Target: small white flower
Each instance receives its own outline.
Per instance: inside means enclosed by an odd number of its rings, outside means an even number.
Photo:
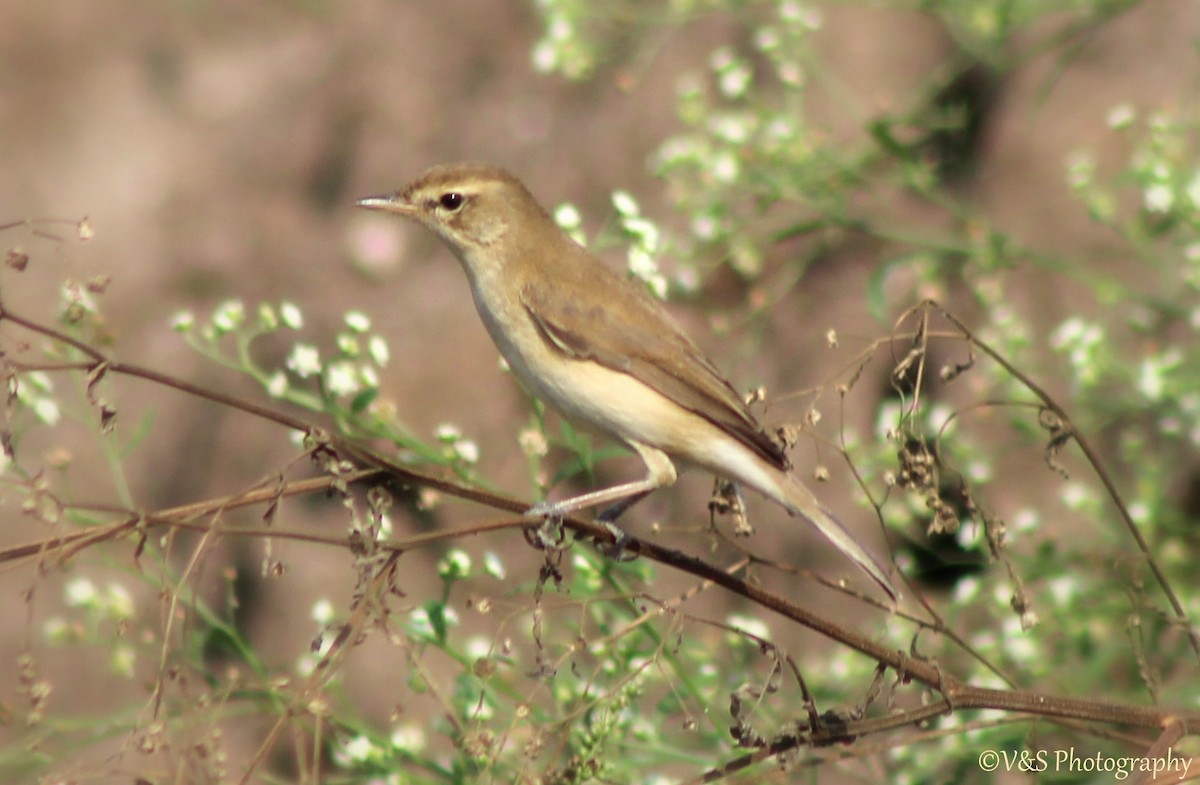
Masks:
[[[293,330],[300,330],[303,326],[303,318],[302,313],[296,305],[290,302],[285,301],[280,306],[280,317],[283,324]]]
[[[727,151],[723,151],[714,156],[711,169],[714,179],[723,184],[728,184],[733,182],[738,176],[740,172],[740,166],[735,156]]]
[[[1013,515],[1012,522],[1013,530],[1017,532],[1028,532],[1034,530],[1040,522],[1039,516],[1036,510],[1029,508],[1022,508]]]
[[[953,595],[953,602],[958,606],[965,606],[973,602],[978,595],[980,590],[980,584],[977,578],[971,577],[966,577],[956,582]]]
[[[466,577],[470,575],[472,564],[471,556],[465,551],[456,548],[449,551],[438,564],[438,572],[441,577]]]
[[[268,394],[274,398],[281,398],[286,394],[288,387],[288,382],[286,374],[280,370],[272,374],[267,382],[266,387]]]
[[[358,392],[361,388],[355,365],[348,361],[339,361],[332,364],[326,368],[325,374],[326,388],[336,396],[347,396]]]
[[[127,589],[120,584],[110,583],[107,590],[106,604],[111,615],[118,619],[130,619],[134,614],[134,602]]]
[[[35,415],[43,424],[51,426],[57,425],[61,418],[61,412],[56,401],[50,398],[44,397],[38,397],[33,404],[33,410]]]
[[[797,2],[789,1],[781,4],[779,8],[779,15],[782,20],[794,23],[810,31],[815,31],[821,28],[823,21],[823,17],[819,9],[809,7]]]
[[[781,37],[778,30],[772,27],[761,27],[755,33],[754,38],[755,46],[763,52],[768,52],[778,48],[781,42]]]
[[[1070,577],[1062,577],[1053,579],[1048,582],[1049,591],[1057,606],[1061,608],[1067,606],[1078,593],[1079,586],[1076,580]]]
[[[552,72],[556,67],[558,63],[558,49],[554,44],[546,40],[541,40],[536,43],[532,52],[531,58],[534,69],[539,73],[547,74]]]
[[[694,267],[681,265],[676,268],[676,273],[674,277],[674,283],[677,289],[686,293],[695,293],[698,289],[701,283],[699,273]]]
[[[786,21],[793,22],[800,21],[805,12],[805,8],[799,3],[792,0],[788,0],[779,5],[778,13],[781,19]]]
[[[1082,484],[1073,482],[1067,485],[1062,491],[1062,498],[1063,502],[1069,509],[1076,510],[1081,509],[1086,502],[1090,499],[1090,494],[1087,488]]]
[[[1167,183],[1156,183],[1147,187],[1144,192],[1143,198],[1146,209],[1152,212],[1161,213],[1167,212],[1172,208],[1175,198],[1174,192]]]
[[[692,219],[691,226],[692,233],[698,239],[705,241],[714,239],[718,235],[719,223],[710,215],[698,215]]]
[[[612,204],[619,214],[626,217],[633,217],[639,215],[640,209],[638,204],[634,197],[626,191],[622,190],[612,192]]]
[[[432,638],[434,635],[434,626],[425,608],[416,608],[410,613],[408,621],[408,627],[411,634],[417,637],[426,638]]]
[[[1078,318],[1070,318],[1062,323],[1051,333],[1050,342],[1052,347],[1058,349],[1064,348],[1076,342],[1082,334],[1084,330],[1084,322]]]
[[[483,561],[484,571],[489,575],[500,580],[506,579],[506,569],[500,556],[496,553],[492,551],[485,552]]]
[[[491,656],[493,640],[490,637],[482,635],[474,635],[469,638],[465,644],[464,649],[468,657],[472,660],[477,660]]]
[[[632,217],[625,220],[623,226],[624,230],[638,239],[639,245],[652,254],[660,248],[661,234],[657,225],[646,219],[639,217]]]
[[[1073,188],[1078,189],[1085,187],[1090,184],[1094,175],[1096,163],[1090,154],[1080,150],[1075,150],[1068,155],[1066,159],[1068,184]]]
[[[385,367],[390,359],[390,350],[386,340],[380,336],[376,335],[369,338],[367,348],[369,354],[375,364],[381,367]]]
[[[1124,129],[1131,125],[1136,118],[1136,112],[1133,106],[1127,103],[1123,103],[1115,106],[1109,111],[1106,120],[1109,127],[1115,130]]]
[[[730,614],[726,619],[726,624],[731,627],[743,631],[760,639],[766,640],[770,640],[770,630],[762,620],[755,617],[742,614]]]
[[[336,336],[337,347],[339,352],[348,357],[357,357],[360,353],[360,345],[357,336],[353,334],[341,333]]]
[[[488,701],[477,701],[473,702],[473,708],[469,710],[467,715],[474,721],[481,721],[485,722],[493,717],[495,713],[495,708],[494,704]]]
[[[544,457],[548,452],[548,444],[543,433],[538,429],[530,427],[521,431],[518,436],[518,442],[524,454],[530,457]]]
[[[779,117],[774,119],[766,126],[765,133],[771,139],[777,142],[784,142],[793,139],[796,135],[796,127],[794,122],[789,118]]]
[[[572,203],[563,203],[556,208],[553,215],[555,222],[563,229],[567,231],[572,231],[581,228],[582,224],[582,218],[577,208]]]
[[[789,85],[796,87],[803,86],[806,80],[807,72],[804,66],[799,62],[792,60],[786,60],[778,64],[777,71],[780,80]]]
[[[364,762],[369,760],[375,750],[375,746],[370,739],[363,735],[359,735],[345,744],[344,749],[344,753],[351,761],[358,762]]]
[[[1152,358],[1148,358],[1141,363],[1137,384],[1137,388],[1146,398],[1152,401],[1157,401],[1163,396],[1165,385],[1163,373],[1163,367]]]
[[[735,61],[735,56],[732,49],[727,46],[721,46],[712,52],[710,59],[710,67],[715,71],[720,71],[725,69],[732,65]]]
[[[131,678],[134,674],[134,670],[136,663],[136,655],[133,648],[124,644],[118,644],[112,651],[109,661],[110,668],[118,675],[127,678]]]
[[[390,739],[392,745],[398,750],[414,753],[420,752],[426,745],[426,737],[423,728],[417,725],[405,725],[394,730]]]
[[[318,663],[318,656],[306,652],[298,657],[296,663],[295,667],[297,674],[303,677],[308,677],[314,672]]]
[[[334,608],[332,603],[327,599],[323,598],[315,602],[311,611],[311,617],[316,622],[323,625],[331,623],[334,619]]]
[[[752,72],[749,66],[740,62],[737,66],[729,68],[722,72],[718,81],[718,85],[722,94],[730,98],[737,98],[744,95],[751,82]]]
[[[571,39],[574,35],[574,27],[570,20],[564,16],[558,15],[553,18],[547,28],[547,36],[550,40],[558,42],[565,42]]]
[[[245,311],[244,304],[238,300],[227,300],[218,304],[213,313],[212,322],[215,327],[223,332],[230,332],[243,324],[245,317]]]
[[[460,459],[466,463],[471,464],[475,464],[479,460],[480,452],[478,445],[474,441],[464,439],[456,442],[454,446],[455,452]]]
[[[46,620],[43,625],[43,633],[47,640],[55,644],[61,644],[67,641],[71,629],[64,618],[57,616],[53,616]]]
[[[881,441],[891,441],[895,434],[897,426],[903,413],[902,406],[898,401],[890,400],[878,406],[875,429],[877,438]]]
[[[287,367],[301,378],[307,378],[321,372],[321,364],[318,349],[313,345],[298,343],[294,347],[286,362]]]
[[[742,144],[749,138],[753,125],[753,119],[747,116],[734,114],[722,114],[715,117],[710,121],[709,126],[712,133],[724,141],[733,144]]]
[[[653,256],[640,246],[631,246],[627,254],[627,262],[629,271],[635,276],[643,280],[647,280],[658,274],[658,268]]]
[[[936,432],[943,433],[947,433],[952,432],[955,412],[954,408],[946,404],[935,404],[929,408],[927,415],[927,421],[931,429]]]
[[[975,482],[982,483],[990,481],[993,477],[993,468],[989,463],[979,460],[968,462],[967,473],[971,480]]]
[[[370,329],[371,322],[368,316],[360,311],[349,311],[344,316],[344,322],[351,330],[357,333],[364,333]]]
[[[185,310],[175,312],[171,317],[170,322],[171,329],[177,332],[184,333],[188,332],[194,328],[195,324],[195,316],[191,311]]]
[[[274,308],[268,303],[261,303],[258,308],[259,322],[263,329],[270,330],[275,330],[279,324],[279,318]]]
[[[94,584],[87,578],[78,578],[69,582],[65,588],[65,601],[68,606],[77,607],[94,605],[98,598],[98,593]]]

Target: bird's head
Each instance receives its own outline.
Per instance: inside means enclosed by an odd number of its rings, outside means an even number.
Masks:
[[[436,233],[469,267],[488,266],[490,258],[502,260],[508,256],[498,245],[520,246],[531,239],[520,235],[546,231],[558,231],[557,227],[521,182],[505,170],[498,167],[469,163],[434,166],[392,194],[361,199],[357,203],[360,207],[392,213],[415,220]]]

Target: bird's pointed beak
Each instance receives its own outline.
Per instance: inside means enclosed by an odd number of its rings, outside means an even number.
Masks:
[[[402,199],[398,193],[389,195],[373,196],[357,200],[356,205],[366,209],[383,211],[403,215],[412,215],[415,211],[414,207]]]

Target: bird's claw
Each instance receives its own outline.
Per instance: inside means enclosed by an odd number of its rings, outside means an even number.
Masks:
[[[633,542],[633,538],[623,530],[611,522],[598,519],[612,537],[612,542],[596,540],[596,546],[603,554],[617,562],[632,561],[640,555],[629,547]]]
[[[623,509],[614,507],[603,512],[596,518],[596,522],[604,526],[611,536],[611,541],[606,541],[596,538],[596,547],[605,555],[615,561],[630,561],[638,557],[638,553],[629,548],[634,539],[611,521],[608,517],[610,510],[615,510],[618,516]],[[543,519],[548,523],[561,523],[564,516],[561,504],[543,500],[529,508],[524,514],[525,518]]]
[[[561,505],[547,500],[535,504],[524,512],[524,517],[530,518],[561,519],[563,516]]]

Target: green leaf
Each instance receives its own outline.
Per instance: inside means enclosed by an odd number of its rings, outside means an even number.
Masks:
[[[350,407],[352,412],[356,414],[361,414],[379,395],[379,388],[372,387],[364,390],[355,396],[351,402]]]
[[[442,602],[435,600],[431,600],[424,605],[435,638],[435,642],[439,645],[444,645],[447,637],[447,627],[445,613],[445,607]]]
[[[889,118],[884,117],[868,124],[868,131],[871,136],[884,151],[900,161],[911,162],[915,160],[911,147],[899,141],[892,132],[892,125]]]

